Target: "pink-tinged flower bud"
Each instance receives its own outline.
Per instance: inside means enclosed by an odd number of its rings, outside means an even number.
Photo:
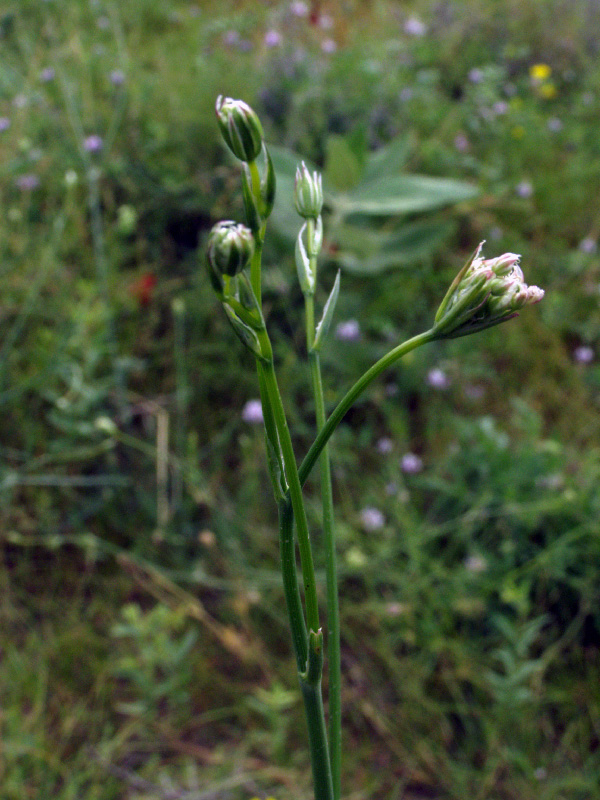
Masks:
[[[528,287],[527,292],[527,298],[526,305],[533,305],[539,303],[543,298],[546,292],[538,286],[533,285]]]
[[[519,263],[519,255],[507,253],[493,259],[482,259],[481,254],[482,242],[477,249],[473,257],[458,274],[447,293],[436,315],[434,327],[440,338],[452,338],[465,335],[495,325],[512,317],[523,307],[539,302],[544,296],[543,290],[536,286],[527,287]]]
[[[216,224],[212,229],[208,239],[207,256],[209,265],[214,272],[230,276],[234,276],[243,270],[249,263],[254,251],[254,241],[252,233],[246,226],[232,221],[224,221]]]
[[[321,174],[315,171],[312,176],[303,161],[296,171],[294,200],[298,214],[305,219],[310,218],[316,219],[320,216],[323,204],[323,200],[322,179]]]
[[[219,127],[224,140],[231,151],[238,159],[249,163],[255,161],[262,149],[263,141],[263,131],[259,118],[250,106],[243,101],[227,97],[219,96],[216,103],[216,111]]]
[[[520,256],[513,253],[506,253],[493,259],[486,259],[484,263],[490,269],[499,277],[508,275],[518,267]]]

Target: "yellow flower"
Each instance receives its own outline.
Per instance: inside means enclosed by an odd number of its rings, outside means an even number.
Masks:
[[[543,81],[547,80],[550,76],[552,71],[550,66],[546,64],[542,63],[538,63],[531,66],[529,70],[530,76],[533,80],[538,81]]]
[[[515,139],[522,139],[525,135],[525,128],[520,125],[516,125],[511,130],[511,136]]]

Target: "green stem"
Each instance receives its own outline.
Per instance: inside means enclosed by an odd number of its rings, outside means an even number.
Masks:
[[[262,250],[266,226],[264,223],[255,236],[255,248],[250,267],[250,275],[251,285],[260,309],[262,305],[261,268]],[[260,202],[260,176],[257,161],[252,161],[248,165],[250,171],[252,190],[257,202]]]
[[[409,352],[424,344],[433,341],[438,335],[431,329],[412,338],[399,345],[384,356],[368,370],[363,375],[350,389],[338,404],[315,439],[301,465],[298,471],[301,485],[303,485],[324,448],[337,427],[356,400],[369,385],[377,377],[386,369]]]
[[[327,619],[328,631],[327,644],[328,648],[329,700],[329,745],[335,800],[339,800],[341,793],[341,662],[339,609],[333,499],[329,449],[326,443],[319,457],[323,516],[322,523],[325,544],[326,566]],[[315,401],[317,430],[321,431],[326,422],[319,354],[314,352],[309,355]]]
[[[307,519],[293,446],[275,374],[273,362],[271,358],[265,362],[262,370],[266,389],[278,432],[285,469],[285,473],[289,488],[289,495],[296,524],[305,596],[307,626],[310,631],[316,632],[320,629],[314,565]],[[270,352],[270,344],[265,332],[261,338],[266,339],[263,352]]]
[[[282,570],[284,590],[297,666],[300,675],[305,670],[308,656],[307,631],[301,602],[297,576],[293,523],[294,517],[291,504],[289,501],[283,500],[278,503],[279,521],[280,556]]]
[[[292,634],[299,670],[299,678],[305,706],[315,793],[315,800],[334,800],[333,787],[321,690],[322,660],[322,633],[320,628],[314,568],[307,520],[293,447],[271,357],[262,364],[262,377],[277,429],[289,490],[289,498],[280,501],[280,532],[282,551],[281,557],[284,576],[284,588],[288,605]],[[296,580],[296,568],[292,532],[293,518],[295,517],[304,588],[308,634],[307,638]],[[262,337],[263,353],[270,354],[270,344],[265,331]]]
[[[322,507],[322,525],[325,544],[326,567],[327,622],[328,628],[327,645],[328,649],[329,699],[329,747],[334,795],[335,800],[339,800],[341,793],[342,716],[341,707],[341,657],[339,603],[337,579],[337,567],[331,470],[328,445],[326,443],[319,457]],[[307,294],[305,300],[307,348],[308,349],[314,399],[317,433],[322,430],[326,422],[325,406],[319,353],[313,350],[314,338],[314,297]],[[311,269],[316,273],[316,255],[311,255]],[[310,244],[312,230],[309,226],[307,238]]]
[[[300,683],[305,706],[309,732],[309,742],[315,794],[315,800],[334,800],[332,776],[329,761],[321,687],[321,680],[323,656],[322,649],[322,634],[311,634],[309,642],[309,653],[306,673],[300,676]]]

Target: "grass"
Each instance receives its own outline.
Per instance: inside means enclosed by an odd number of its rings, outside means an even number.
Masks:
[[[480,196],[428,217],[445,235],[413,263],[375,274],[344,272],[336,321],[358,320],[360,337],[351,343],[334,337],[322,356],[329,407],[357,374],[398,340],[426,326],[450,278],[482,238],[488,255],[521,251],[527,279],[548,290],[543,304],[502,328],[472,339],[432,346],[372,388],[335,435],[333,457],[339,536],[344,681],[346,798],[586,800],[597,793],[599,731],[598,504],[598,214],[595,202],[600,161],[595,125],[598,109],[597,12],[589,2],[432,3],[329,3],[330,29],[292,15],[287,4],[135,3],[9,3],[0,20],[0,184],[4,223],[0,230],[0,529],[2,560],[0,571],[0,795],[8,798],[232,798],[310,796],[306,745],[278,574],[275,512],[268,492],[262,433],[242,419],[241,408],[258,393],[253,372],[212,298],[196,253],[213,221],[242,214],[235,169],[219,145],[212,106],[218,93],[243,97],[260,111],[269,139],[334,172],[336,151],[360,163],[365,151],[404,137],[407,172],[472,181]],[[283,230],[268,245],[265,296],[287,406],[302,453],[311,440],[313,421],[300,329],[301,299]],[[308,502],[323,590],[318,497],[309,486]],[[418,454],[424,468],[414,475],[401,469],[406,453]],[[427,26],[422,37],[405,32],[413,14]],[[382,527],[365,526],[364,508],[380,511]],[[334,253],[322,264],[325,285],[335,272]],[[85,150],[86,136],[101,136],[102,148]],[[281,33],[279,46],[264,44],[269,29]],[[441,371],[446,382],[436,388],[431,370]]]

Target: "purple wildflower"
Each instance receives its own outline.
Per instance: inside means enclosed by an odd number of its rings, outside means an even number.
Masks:
[[[115,86],[121,86],[125,81],[126,77],[124,71],[117,69],[110,72],[110,82]]]
[[[321,44],[321,48],[324,53],[329,54],[334,53],[337,49],[337,45],[335,41],[330,38],[326,38]]]
[[[51,67],[47,67],[41,71],[40,76],[40,80],[44,82],[49,82],[53,80],[55,76],[55,70]]]
[[[407,452],[401,459],[401,467],[402,471],[408,474],[415,474],[419,472],[423,469],[423,461],[419,456],[411,452]]]
[[[335,330],[335,338],[341,341],[350,342],[354,342],[360,340],[360,327],[358,321],[354,319],[351,319],[338,323]]]
[[[87,152],[94,153],[99,152],[103,147],[103,141],[101,137],[97,134],[93,134],[86,137],[84,141],[84,148]]]
[[[281,36],[278,32],[274,30],[269,30],[265,35],[264,40],[266,47],[276,47],[280,45],[282,40]]]
[[[468,75],[468,79],[473,83],[480,83],[484,80],[484,75],[483,71],[479,68],[474,68],[469,71]]]
[[[425,35],[427,31],[427,27],[421,20],[416,17],[411,17],[404,23],[404,31],[407,35],[420,37]]]
[[[263,421],[263,414],[261,401],[258,399],[253,399],[248,401],[247,401],[242,410],[242,417],[243,421],[253,425],[260,425]]]
[[[16,179],[15,183],[18,188],[23,191],[30,191],[35,189],[39,186],[40,182],[39,177],[34,174],[25,174],[20,176]]]
[[[392,440],[388,437],[382,437],[377,441],[376,446],[377,452],[383,455],[389,454],[393,448],[393,444]]]
[[[0,117],[0,132],[6,131],[9,127],[10,127],[11,123],[10,119],[6,117]]]
[[[379,509],[372,507],[365,507],[360,513],[361,524],[366,531],[372,532],[383,528],[385,524],[385,518],[383,514]]]
[[[450,385],[450,381],[446,373],[441,368],[432,368],[427,375],[427,382],[432,388],[440,390],[446,389]]]
[[[238,31],[234,30],[228,30],[223,36],[223,41],[226,46],[231,47],[235,46],[239,43],[240,35]]]
[[[298,0],[290,4],[290,10],[293,15],[299,17],[306,17],[309,12],[309,8],[307,3]]]
[[[584,253],[589,254],[593,254],[597,248],[597,244],[596,240],[592,237],[586,237],[579,243],[579,250]]]
[[[594,353],[593,349],[589,346],[581,345],[574,350],[573,354],[574,360],[578,363],[583,364],[587,364],[591,363],[594,358]]]
[[[460,133],[455,136],[454,145],[457,151],[462,152],[466,152],[469,148],[469,141],[465,135]]]
[[[532,184],[528,181],[522,181],[517,185],[515,190],[518,196],[525,199],[530,197],[533,193],[533,188]]]

